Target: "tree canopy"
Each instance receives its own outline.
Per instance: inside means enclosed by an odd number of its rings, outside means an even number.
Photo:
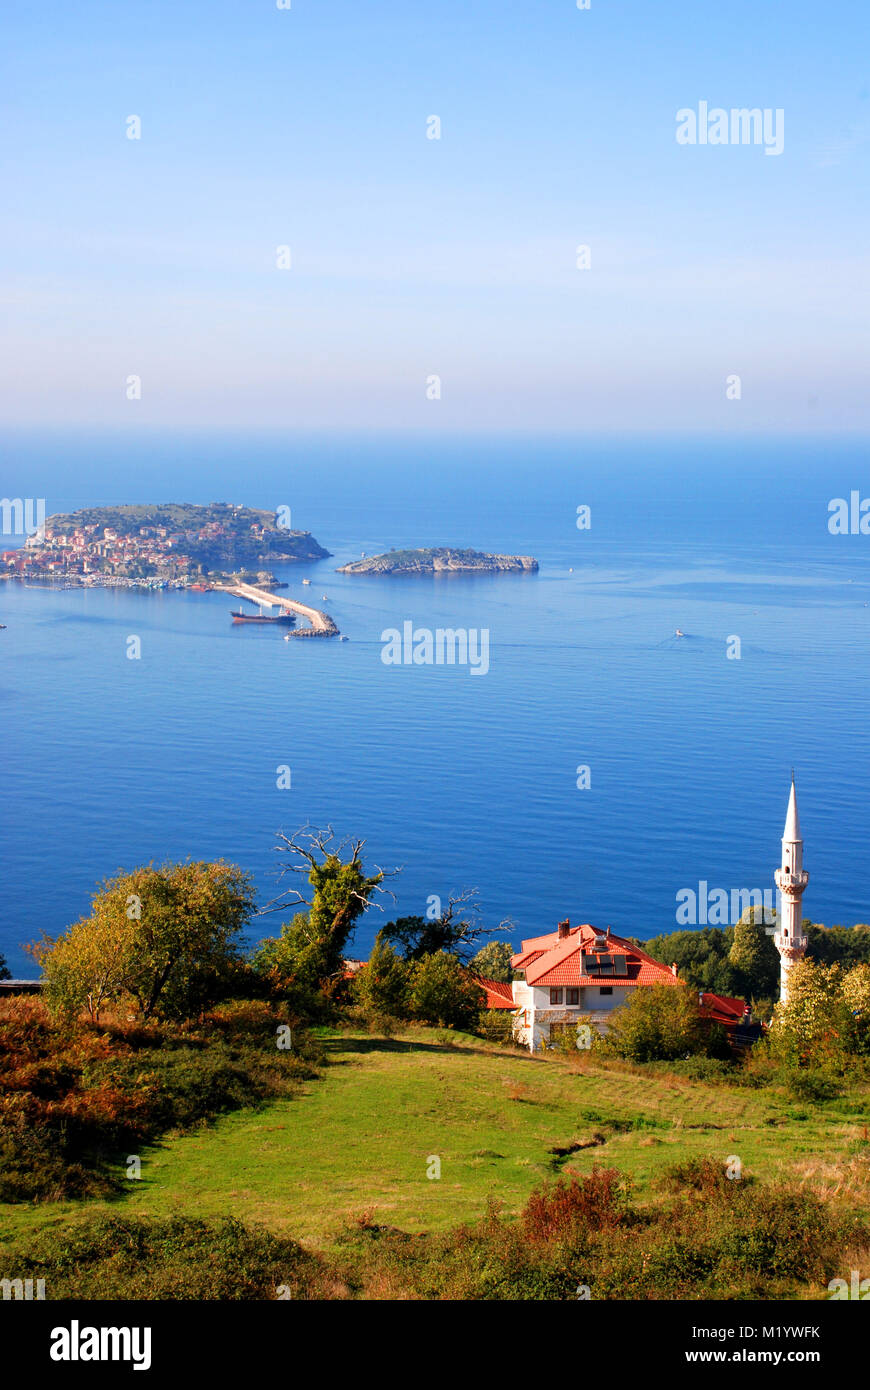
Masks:
[[[218,999],[241,964],[239,938],[254,910],[254,892],[249,876],[236,866],[220,861],[147,866],[105,881],[93,898],[91,915],[72,926],[57,940],[46,938],[36,952],[44,971],[46,999],[54,1012],[74,1016],[85,1007],[95,1019],[106,1004],[126,996],[136,1002],[143,1017],[189,1018]]]
[[[510,943],[499,941],[490,941],[478,951],[471,961],[471,968],[475,974],[483,978],[505,983],[510,983],[513,977],[511,962],[514,952]]]
[[[505,922],[494,928],[485,927],[479,919],[480,906],[476,901],[477,889],[469,888],[448,899],[447,906],[431,917],[407,916],[388,923],[382,930],[384,939],[392,942],[407,960],[417,961],[442,951],[455,956],[467,964],[479,948],[481,940],[505,929]]]

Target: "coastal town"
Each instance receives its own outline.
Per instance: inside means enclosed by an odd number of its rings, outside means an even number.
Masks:
[[[205,589],[228,578],[255,578],[261,587],[277,587],[273,574],[260,566],[265,560],[287,562],[325,558],[328,554],[309,533],[278,524],[280,514],[226,503],[205,505],[177,504],[84,509],[74,513],[51,516],[30,535],[21,547],[0,551],[0,572],[11,578],[58,581],[72,585],[96,586]]]

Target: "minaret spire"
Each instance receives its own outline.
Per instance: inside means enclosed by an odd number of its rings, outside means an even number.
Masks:
[[[780,998],[782,1003],[788,1003],[788,976],[794,965],[804,957],[809,939],[802,933],[801,899],[810,875],[803,869],[803,842],[800,829],[794,774],[792,769],[792,779],[782,843],[781,868],[775,872],[775,880],[780,893],[779,918],[779,930],[774,937],[774,943],[780,955],[781,965]]]

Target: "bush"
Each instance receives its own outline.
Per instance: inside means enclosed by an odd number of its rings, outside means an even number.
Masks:
[[[283,1297],[307,1299],[335,1296],[341,1287],[325,1278],[322,1263],[293,1240],[245,1225],[232,1218],[208,1221],[177,1217],[161,1220],[108,1216],[68,1230],[60,1240],[55,1232],[47,1232],[32,1242],[25,1262],[27,1277],[44,1277],[53,1298],[82,1299],[275,1300],[281,1287]]]
[[[798,1100],[820,1102],[832,1099],[842,1094],[842,1081],[828,1070],[819,1067],[813,1068],[790,1067],[784,1070],[783,1079],[790,1094]]]
[[[513,1027],[514,1017],[512,1011],[505,1009],[485,1009],[480,1012],[477,1030],[481,1036],[490,1041],[509,1045],[513,1040]]]
[[[525,1236],[532,1243],[545,1242],[572,1232],[578,1226],[593,1226],[598,1230],[618,1225],[622,1218],[622,1197],[619,1175],[615,1169],[600,1169],[595,1167],[587,1177],[581,1178],[574,1173],[566,1175],[532,1193],[522,1214],[521,1220]]]
[[[681,1192],[687,1189],[706,1195],[719,1194],[731,1194],[755,1180],[747,1176],[729,1178],[726,1166],[723,1162],[707,1157],[694,1156],[677,1162],[666,1169],[663,1178],[663,1184],[671,1190]]]

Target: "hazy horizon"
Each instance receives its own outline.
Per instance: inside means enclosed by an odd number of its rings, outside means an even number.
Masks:
[[[397,3],[241,7],[195,0],[181,8],[156,0],[146,11],[85,1],[70,12],[9,5],[0,116],[7,129],[3,165],[6,211],[0,242],[7,367],[0,393],[0,420],[12,425],[471,430],[680,430],[849,433],[870,428],[864,366],[867,348],[867,162],[870,90],[850,4],[794,4],[774,13],[741,0],[720,13],[678,3],[532,7],[516,3],[411,11]],[[701,103],[784,113],[783,151],[772,158],[760,145],[687,147],[676,140],[676,113]],[[741,399],[726,398],[726,379],[740,376]],[[427,399],[427,382],[439,377],[441,399]],[[578,247],[588,247],[589,269],[578,268]],[[278,269],[279,248],[287,246],[290,269]],[[126,399],[134,376],[142,398]]]

